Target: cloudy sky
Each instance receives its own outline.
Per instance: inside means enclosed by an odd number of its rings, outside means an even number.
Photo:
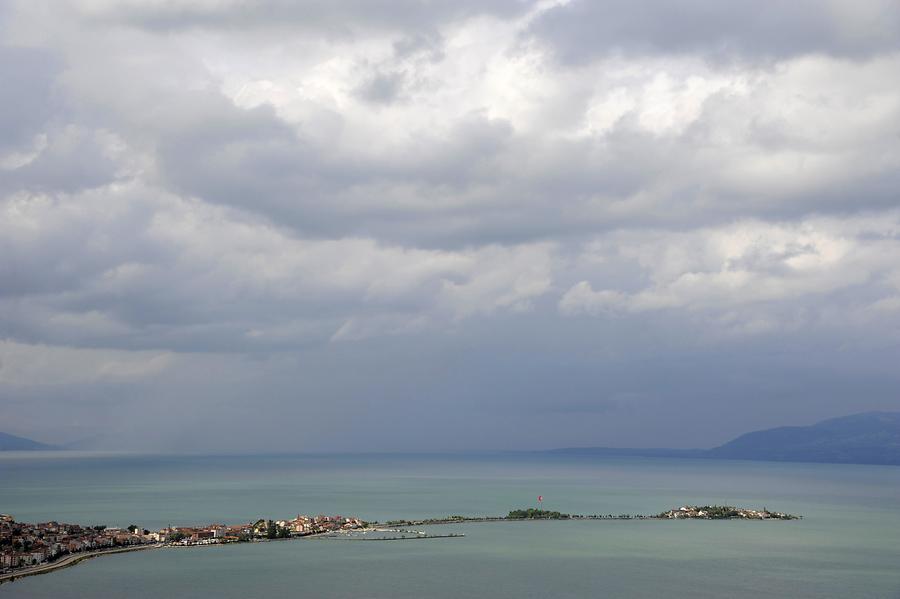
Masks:
[[[900,406],[900,5],[892,0],[699,0],[667,1],[421,0],[8,0],[0,9],[0,429],[45,441],[94,447],[186,451],[379,451],[537,448],[582,445],[705,447],[752,429]]]

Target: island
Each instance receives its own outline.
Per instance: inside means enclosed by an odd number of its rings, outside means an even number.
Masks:
[[[661,519],[694,519],[717,520],[739,519],[748,520],[793,520],[802,518],[800,516],[779,512],[770,511],[765,508],[759,510],[740,508],[729,506],[707,506],[686,506],[661,513],[657,517]]]
[[[456,515],[439,518],[390,520],[384,523],[369,522],[353,516],[301,515],[287,519],[260,518],[251,522],[235,525],[213,524],[193,526],[170,526],[154,531],[132,524],[124,528],[101,525],[81,525],[56,522],[32,523],[17,522],[11,515],[0,514],[0,584],[21,577],[44,573],[97,556],[123,552],[166,547],[190,547],[237,543],[260,542],[304,538],[378,540],[400,540],[462,538],[463,534],[431,534],[408,527],[485,522],[510,522],[576,520],[681,520],[690,519],[713,520],[798,520],[800,516],[775,511],[711,505],[686,506],[653,515],[631,514],[571,514],[548,510],[529,508],[510,510],[506,516],[468,516]],[[387,533],[366,536],[360,533]]]

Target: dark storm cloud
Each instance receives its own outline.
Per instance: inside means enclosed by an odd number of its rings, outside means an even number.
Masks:
[[[677,2],[650,0],[609,0],[593,1],[575,0],[570,3],[551,8],[533,23],[532,33],[550,44],[562,60],[572,63],[583,63],[595,58],[617,53],[632,54],[697,54],[715,62],[773,60],[814,53],[857,59],[900,50],[900,5],[886,0],[867,0],[852,3],[816,0],[802,0],[783,2],[777,0],[749,1],[686,0]]]

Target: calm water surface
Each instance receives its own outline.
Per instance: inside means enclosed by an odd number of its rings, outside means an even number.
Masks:
[[[191,457],[0,454],[0,510],[24,521],[56,520],[124,526],[133,523],[149,528],[211,522],[239,523],[260,517],[284,517],[299,513],[338,513],[373,520],[465,514],[493,515],[534,504],[535,496],[543,494],[545,508],[577,513],[654,513],[687,503],[728,503],[804,514],[800,522],[531,522],[441,526],[441,532],[465,532],[466,538],[371,543],[306,540],[188,549],[167,549],[99,558],[58,572],[0,586],[0,597],[194,597],[202,593],[224,598],[249,597],[397,598],[416,597],[900,597],[900,468],[884,467],[495,454],[456,456],[289,456]]]

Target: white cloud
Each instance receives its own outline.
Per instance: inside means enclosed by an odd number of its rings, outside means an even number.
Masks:
[[[155,336],[179,333],[183,343],[205,343],[211,327],[220,335],[226,330],[234,349],[254,347],[269,340],[290,344],[289,331],[295,331],[297,343],[326,339],[336,330],[346,328],[345,321],[389,321],[391,331],[425,323],[439,328],[474,314],[488,314],[498,310],[522,310],[550,289],[554,245],[489,246],[455,251],[404,247],[361,238],[300,239],[279,228],[236,211],[170,196],[155,196],[153,190],[126,185],[113,191],[85,192],[58,202],[42,195],[19,195],[4,204],[6,218],[0,228],[10,253],[24,256],[8,265],[3,317],[26,338],[48,341],[151,345],[162,342]],[[276,326],[278,322],[308,323],[301,326]]]
[[[851,219],[811,218],[797,223],[770,223],[758,221],[745,221],[726,226],[679,232],[626,231],[589,243],[579,259],[584,265],[579,272],[586,272],[599,264],[599,270],[610,269],[610,262],[620,261],[623,270],[630,266],[637,271],[627,280],[628,288],[607,288],[601,279],[579,281],[565,293],[559,303],[560,312],[569,315],[584,314],[635,313],[668,309],[706,312],[732,320],[736,312],[757,323],[747,329],[765,328],[753,313],[753,305],[809,303],[809,310],[824,311],[830,307],[833,296],[848,289],[862,288],[886,298],[897,292],[895,281],[900,271],[896,258],[900,253],[900,238],[897,234],[900,216],[894,212],[889,214]],[[863,293],[851,308],[859,311],[868,305],[870,293]]]

